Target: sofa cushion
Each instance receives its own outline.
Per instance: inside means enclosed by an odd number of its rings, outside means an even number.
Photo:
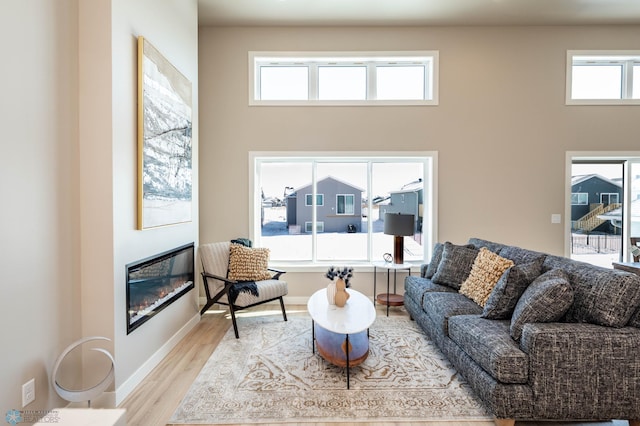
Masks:
[[[519,347],[518,343],[511,338],[509,330],[510,324],[509,320],[488,320],[475,315],[460,315],[449,318],[448,329],[449,337],[465,352],[488,373],[497,380],[503,383],[527,383],[528,377],[528,356]]]
[[[638,308],[635,313],[636,314],[633,314],[627,325],[638,328],[640,328],[640,308]]]
[[[450,317],[458,315],[464,315],[469,314],[478,315],[482,312],[482,308],[477,305],[477,304],[458,292],[428,292],[423,295],[423,302],[422,307],[425,313],[439,329],[433,331],[447,337],[448,329],[448,321]]]
[[[530,250],[529,250],[514,246],[506,246],[500,250],[499,255],[505,258],[512,260],[516,265],[533,262],[534,261],[543,261],[547,254]]]
[[[547,322],[552,322],[560,320],[562,318],[573,301],[573,290],[569,282],[567,274],[563,271],[559,269],[553,269],[541,275],[532,282],[519,300],[516,306],[511,320],[510,331],[512,337],[516,340],[521,339],[522,329],[526,323]]]
[[[472,245],[478,249],[485,247],[494,252],[499,253],[505,246],[504,244],[490,241],[478,238],[473,237],[468,240],[468,244]]]
[[[501,277],[492,291],[484,307],[482,317],[489,319],[509,319],[518,301],[526,289],[542,272],[543,257],[529,263],[517,264],[505,272]]]
[[[477,249],[464,246],[455,245],[449,242],[445,242],[443,250],[442,258],[435,273],[431,279],[435,284],[446,285],[455,289],[459,290],[461,284],[468,276],[478,253]]]
[[[405,296],[409,297],[415,301],[422,307],[423,297],[424,293],[429,292],[455,292],[455,290],[447,286],[444,286],[433,283],[431,280],[412,275],[406,277],[404,283]]]
[[[514,265],[513,261],[502,257],[491,251],[485,247],[482,247],[479,252],[474,262],[470,273],[466,280],[461,285],[459,292],[473,300],[480,305],[484,307],[489,296],[494,287],[505,271]]]
[[[622,327],[627,324],[640,304],[640,277],[634,274],[620,271],[604,269],[587,275],[585,271],[578,271],[573,277],[572,284],[576,290],[574,302],[567,314],[567,321],[576,322],[585,322],[614,327]]]

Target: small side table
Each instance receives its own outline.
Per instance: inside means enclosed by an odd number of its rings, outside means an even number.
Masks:
[[[389,306],[404,306],[404,300],[403,295],[396,294],[397,288],[397,270],[407,270],[409,275],[411,275],[411,269],[412,265],[407,263],[397,264],[390,262],[377,261],[373,262],[374,272],[374,306],[376,302],[382,305],[387,305],[387,317],[389,314]],[[382,268],[387,270],[387,293],[376,294],[377,280],[377,268]],[[392,270],[394,274],[394,282],[393,293],[390,292],[390,274]]]
[[[625,271],[633,273],[640,275],[640,262],[612,262],[613,268],[616,269]]]

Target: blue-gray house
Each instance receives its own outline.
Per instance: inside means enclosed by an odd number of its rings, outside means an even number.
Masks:
[[[615,230],[609,221],[597,217],[603,214],[620,207],[623,198],[622,187],[621,183],[617,182],[596,174],[588,174],[590,175],[575,176],[572,178],[571,201],[571,211],[572,229],[587,232],[598,231],[610,233],[615,233]]]
[[[422,178],[403,186],[400,190],[392,191],[389,194],[388,202],[379,204],[379,216],[382,221],[386,213],[390,213],[413,214],[416,220],[416,233],[422,229],[423,194],[424,188]]]
[[[362,194],[364,190],[355,186],[329,176],[317,181],[316,205],[317,209],[317,232],[360,232],[362,228]],[[287,197],[287,224],[291,233],[301,232],[306,233],[312,232],[313,189],[311,184],[297,189]]]

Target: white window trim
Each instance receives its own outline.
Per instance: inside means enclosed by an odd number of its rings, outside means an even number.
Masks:
[[[571,175],[572,165],[574,161],[623,160],[621,161],[640,162],[640,151],[567,151],[565,155],[565,206],[564,210],[566,218],[571,218],[571,205],[570,200],[566,195],[572,193],[571,188]],[[564,256],[570,258],[571,256],[571,220],[564,220]],[[631,218],[631,185],[627,185],[623,197],[623,202],[625,206],[625,215]],[[629,259],[628,244],[623,244],[623,259]],[[626,242],[630,236],[624,229],[622,239]],[[625,168],[625,175],[629,174],[629,169]],[[625,179],[630,179],[627,175]]]
[[[249,184],[248,199],[249,211],[249,233],[258,247],[261,227],[261,221],[260,214],[255,214],[255,203],[260,199],[260,188],[256,184],[255,177],[257,176],[256,159],[262,157],[280,157],[284,158],[309,157],[324,157],[332,159],[338,156],[348,162],[350,158],[360,158],[364,157],[371,158],[379,157],[384,158],[396,158],[398,161],[418,157],[426,157],[430,163],[430,175],[426,169],[423,176],[424,192],[424,205],[431,205],[431,209],[425,209],[422,226],[424,254],[424,259],[423,263],[432,257],[434,244],[438,239],[438,230],[437,226],[438,214],[438,151],[397,151],[381,152],[377,151],[367,152],[339,152],[333,151],[329,152],[261,151],[250,151],[248,156]],[[326,265],[318,263],[273,262],[273,266],[286,266],[289,271],[311,272],[326,271]],[[370,263],[366,262],[361,266],[370,267]],[[358,262],[350,262],[354,265]]]
[[[248,105],[253,106],[435,106],[439,104],[439,51],[428,50],[430,51],[397,51],[391,52],[387,51],[371,52],[295,52],[291,51],[281,52],[272,52],[249,51],[248,56],[249,79],[248,84]],[[400,62],[412,58],[428,58],[432,63],[431,68],[427,67],[426,74],[425,90],[430,91],[431,99],[423,100],[320,100],[313,99],[307,100],[256,100],[256,58],[276,58],[280,63],[289,58],[293,59],[302,59],[306,61],[311,61],[315,58],[352,58],[366,60],[384,59],[391,63],[396,57]],[[314,74],[317,70],[310,69],[310,92],[314,92]],[[370,89],[375,83],[370,78],[367,83]]]
[[[565,105],[640,105],[640,99],[572,99],[572,69],[574,62],[574,57],[588,56],[601,57],[611,57],[612,61],[628,62],[634,60],[631,58],[640,58],[640,50],[568,50],[566,60],[566,82]],[[625,92],[629,86],[628,81],[633,76],[627,75],[627,80],[622,82]]]

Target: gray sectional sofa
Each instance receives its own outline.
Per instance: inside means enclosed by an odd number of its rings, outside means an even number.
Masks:
[[[420,276],[408,276],[405,281],[405,306],[410,315],[436,344],[493,414],[497,425],[513,425],[516,419],[549,420],[583,420],[628,419],[631,426],[640,426],[640,277],[626,272],[598,267],[568,259],[472,237],[466,245],[436,244],[431,262],[422,266]],[[471,275],[478,276],[473,264],[481,250],[509,263],[482,306],[459,291],[467,285]]]

